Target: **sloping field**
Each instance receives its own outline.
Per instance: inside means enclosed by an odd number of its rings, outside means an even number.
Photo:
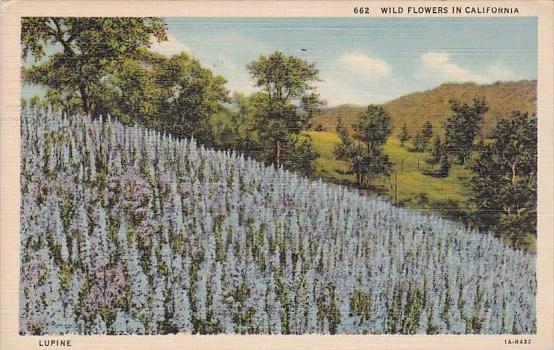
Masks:
[[[21,334],[127,334],[210,333],[293,334],[314,333],[404,334],[425,333],[536,333],[535,302],[536,288],[535,255],[510,249],[490,235],[471,232],[442,218],[392,206],[381,199],[372,199],[341,186],[310,181],[288,172],[274,169],[232,153],[218,152],[140,127],[125,127],[116,122],[93,121],[81,117],[65,118],[48,112],[23,110],[21,124],[21,250],[20,329]]]

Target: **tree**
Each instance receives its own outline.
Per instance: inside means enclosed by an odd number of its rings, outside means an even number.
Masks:
[[[401,131],[399,135],[399,139],[402,147],[404,146],[405,142],[409,140],[410,136],[408,132],[407,126],[405,122],[401,127]]]
[[[339,137],[340,141],[336,146],[334,151],[335,155],[339,159],[347,159],[351,157],[350,152],[353,147],[353,141],[349,134],[347,129],[342,123],[342,119],[339,117],[337,117],[336,131]]]
[[[113,72],[106,81],[104,101],[106,111],[123,122],[128,123],[138,122],[151,128],[170,132],[176,136],[196,138],[201,143],[210,144],[213,140],[209,119],[213,115],[224,110],[223,104],[229,102],[226,89],[224,87],[225,81],[222,77],[213,75],[208,69],[202,68],[198,60],[192,59],[184,52],[169,57],[142,49],[138,55],[132,59],[125,59]]]
[[[431,149],[431,156],[428,160],[429,165],[430,164],[438,164],[441,160],[443,152],[443,145],[441,141],[440,136],[436,135],[434,139],[432,151]]]
[[[345,161],[349,163],[348,174],[355,174],[357,186],[361,188],[363,185],[363,180],[365,172],[365,161],[363,151],[359,144],[356,144],[349,134],[347,129],[344,126],[340,118],[338,117],[336,129],[340,139],[340,143],[335,146],[334,154],[337,159]]]
[[[413,145],[414,146],[413,151],[419,152],[423,152],[425,149],[425,143],[423,142],[423,138],[420,132],[416,132],[416,133],[413,137],[412,141]]]
[[[369,105],[366,111],[353,127],[355,132],[355,138],[367,146],[367,150],[370,154],[380,149],[384,144],[391,133],[390,121],[390,117],[382,107],[374,105]]]
[[[308,135],[304,136],[302,141],[300,141],[299,145],[295,147],[293,157],[287,167],[288,168],[301,174],[308,177],[312,176],[314,173],[312,162],[318,157],[318,153],[313,150],[313,145],[311,137]]]
[[[185,52],[168,57],[155,53],[141,50],[139,55],[132,59],[124,60],[114,71],[107,81],[104,97],[107,112],[125,123],[138,122],[149,127],[170,132],[176,136],[187,137],[193,137],[203,144],[212,144],[214,139],[209,121],[211,116],[224,111],[223,104],[230,101],[224,86],[225,81],[222,77],[214,75],[210,70],[203,68],[198,60],[190,58]]]
[[[534,115],[530,116],[526,113],[514,112],[510,119],[501,119],[497,124],[489,140],[480,146],[476,157],[471,167],[473,174],[471,181],[471,187],[473,191],[472,201],[478,206],[475,219],[479,227],[484,230],[490,230],[509,239],[515,246],[524,246],[526,235],[536,235],[537,175],[537,121]]]
[[[199,61],[190,57],[184,52],[169,57],[147,50],[154,40],[162,41],[168,39],[163,19],[151,18],[24,18],[22,31],[23,57],[32,55],[37,59],[43,58],[48,51],[57,50],[45,61],[23,70],[23,77],[26,82],[47,87],[46,96],[49,102],[69,115],[79,112],[96,116],[109,114],[125,123],[140,123],[149,127],[170,132],[178,136],[193,137],[202,143],[209,144],[213,142],[209,119],[213,114],[223,111],[223,104],[229,102],[224,79],[201,66]]]
[[[390,117],[382,106],[369,105],[366,111],[358,121],[357,123],[353,125],[354,131],[354,137],[360,141],[366,147],[362,156],[362,164],[365,175],[361,180],[366,182],[365,185],[369,185],[374,177],[381,175],[387,175],[390,170],[390,164],[388,156],[384,153],[383,146],[392,132],[390,125]]]
[[[443,153],[440,158],[439,164],[439,168],[438,175],[444,177],[448,176],[451,165],[447,154],[445,153]]]
[[[183,52],[161,62],[159,80],[161,89],[166,92],[164,103],[166,112],[160,122],[166,130],[180,136],[193,137],[202,143],[209,144],[212,140],[208,121],[210,116],[222,110],[222,104],[229,102],[228,93],[224,86],[226,81],[222,77],[213,75],[211,71],[202,67],[198,60],[190,58],[187,53]]]
[[[255,118],[257,114],[256,107],[254,102],[257,94],[247,96],[236,92],[232,94],[231,105],[212,115],[210,122],[212,132],[213,144],[216,147],[222,149],[234,149],[253,158],[257,158],[258,135],[256,131]]]
[[[131,59],[125,59],[113,70],[113,74],[109,75],[106,81],[106,88],[103,100],[106,109],[112,117],[114,117],[125,123],[133,123],[137,122],[150,127],[159,127],[156,122],[164,111],[162,105],[170,93],[168,88],[163,89],[159,82],[161,82],[160,71],[160,67],[167,59],[163,55],[141,50],[139,55]]]
[[[390,123],[390,118],[383,108],[375,105],[369,105],[366,111],[357,123],[353,125],[355,141],[351,139],[346,130],[339,121],[337,128],[341,142],[335,149],[335,154],[338,159],[344,160],[350,163],[350,167],[349,172],[356,174],[356,180],[359,187],[368,186],[373,177],[389,173],[390,167],[390,163],[388,160],[388,156],[384,153],[383,146],[391,132]]]
[[[70,104],[76,99],[80,100],[81,112],[95,116],[99,114],[99,108],[102,103],[102,96],[106,89],[103,79],[126,59],[135,57],[140,48],[149,47],[154,39],[158,41],[167,40],[166,27],[161,18],[107,17],[24,17],[22,21],[22,56],[25,60],[30,53],[37,60],[44,57],[49,50],[57,50],[47,60],[23,71],[24,81],[45,86],[48,92],[57,95],[60,101]]]
[[[421,134],[421,142],[424,148],[425,149],[426,149],[433,135],[433,128],[432,124],[428,121],[427,120],[424,124]]]
[[[261,56],[255,61],[248,64],[247,68],[257,87],[262,90],[256,101],[257,111],[256,124],[266,161],[273,163],[277,168],[281,166],[283,160],[290,156],[296,146],[300,134],[308,127],[311,118],[322,103],[316,90],[314,83],[319,81],[318,72],[314,64],[293,56],[287,56],[279,50],[267,56]]]
[[[474,141],[479,131],[484,115],[488,110],[487,104],[484,99],[474,98],[471,104],[463,103],[453,100],[450,101],[450,107],[452,112],[451,116],[447,118],[445,125],[445,147],[448,154],[455,156],[459,164],[464,164],[469,157],[474,147]]]

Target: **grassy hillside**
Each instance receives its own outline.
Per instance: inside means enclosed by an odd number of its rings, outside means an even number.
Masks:
[[[484,97],[489,105],[489,111],[486,113],[482,132],[487,133],[498,119],[504,116],[509,116],[512,111],[517,110],[533,113],[536,111],[536,81],[521,80],[514,82],[503,82],[487,85],[480,85],[472,83],[449,83],[443,84],[436,88],[403,96],[384,104],[384,108],[390,114],[394,133],[397,134],[402,124],[406,123],[411,130],[419,130],[425,121],[430,120],[436,128],[440,127],[450,113],[449,100],[454,99],[466,102],[471,100],[475,97]],[[349,126],[358,119],[365,109],[363,106],[343,105],[327,109],[313,119],[314,128],[321,128],[326,131],[334,131],[337,116],[341,117],[345,125]]]
[[[400,146],[399,140],[395,137],[390,137],[385,146],[385,150],[396,171],[396,182],[398,190],[397,197],[399,204],[425,210],[433,210],[449,216],[456,215],[460,208],[468,207],[468,188],[466,184],[470,175],[469,170],[457,165],[453,166],[448,177],[440,178],[423,175],[421,171],[430,167],[425,161],[430,155],[426,153],[412,152]],[[314,142],[314,147],[320,156],[315,160],[316,172],[324,179],[328,181],[354,185],[355,181],[353,175],[346,174],[347,166],[345,162],[335,159],[333,152],[336,144],[340,142],[337,133],[324,131],[322,132],[312,131],[308,133]],[[380,178],[375,183],[375,190],[388,197],[392,197],[394,193],[390,190],[391,180],[394,184],[394,178]]]

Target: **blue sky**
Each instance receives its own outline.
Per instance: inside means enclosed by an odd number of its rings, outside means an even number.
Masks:
[[[167,55],[186,50],[205,66],[228,79],[228,90],[249,93],[256,91],[245,66],[260,55],[280,50],[316,63],[322,81],[317,84],[322,97],[331,106],[345,103],[364,104],[385,102],[407,93],[432,88],[444,82],[461,82],[470,81],[484,84],[502,80],[537,79],[537,22],[536,18],[517,18],[417,19],[333,18],[167,18],[170,41],[155,45],[154,49]]]

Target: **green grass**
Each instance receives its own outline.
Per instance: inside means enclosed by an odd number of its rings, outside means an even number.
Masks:
[[[458,165],[454,165],[451,170],[449,176],[442,178],[425,175],[421,172],[432,167],[424,161],[430,156],[426,153],[410,152],[407,147],[402,147],[399,140],[394,136],[389,138],[385,146],[385,151],[393,165],[396,175],[396,181],[398,188],[398,203],[409,207],[440,212],[449,216],[459,215],[459,210],[468,208],[468,184],[470,171]],[[316,171],[319,176],[326,180],[354,186],[354,176],[346,174],[347,166],[345,162],[336,160],[333,153],[335,146],[339,141],[338,135],[334,132],[322,131],[310,131],[306,133],[312,137],[314,148],[320,156],[314,161]],[[377,192],[392,199],[393,194],[390,188],[391,180],[386,177],[381,177],[374,182]]]
[[[319,157],[314,162],[314,166],[318,175],[325,180],[328,180],[334,182],[344,182],[348,184],[353,183],[353,176],[345,174],[348,167],[345,162],[335,159],[334,154],[335,145],[339,142],[338,134],[331,132],[322,132],[310,131],[306,133],[312,138],[314,150],[318,153]]]

